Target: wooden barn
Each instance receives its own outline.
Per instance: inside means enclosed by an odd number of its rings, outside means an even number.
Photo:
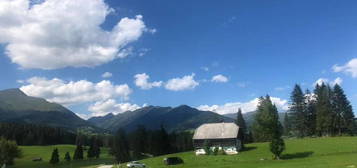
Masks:
[[[224,150],[227,154],[237,154],[241,147],[241,142],[239,138],[239,127],[234,123],[210,123],[208,124],[204,124],[197,128],[195,131],[193,138],[193,144],[196,151],[196,155],[202,154],[206,154],[205,153],[203,149],[205,145],[210,144],[208,145],[212,148],[217,147]]]

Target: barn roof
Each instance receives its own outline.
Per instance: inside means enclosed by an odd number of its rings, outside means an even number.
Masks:
[[[220,139],[237,138],[238,134],[239,128],[235,123],[211,123],[209,124],[204,124],[199,127],[196,129],[194,134],[193,139]]]

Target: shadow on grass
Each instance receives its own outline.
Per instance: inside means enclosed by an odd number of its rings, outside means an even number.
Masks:
[[[246,146],[240,151],[245,152],[243,151],[248,151],[257,149],[257,147],[246,147]]]
[[[305,158],[310,156],[314,153],[311,151],[307,151],[309,152],[301,152],[290,154],[286,154],[282,155],[282,157],[280,158],[284,159],[289,160],[287,159],[292,159]]]

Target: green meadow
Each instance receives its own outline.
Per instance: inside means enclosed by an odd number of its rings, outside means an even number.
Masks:
[[[170,166],[170,167],[201,168],[218,168],[216,167],[226,168],[284,168],[357,168],[357,137],[331,137],[327,138],[316,138],[294,139],[286,140],[286,150],[283,154],[283,160],[272,160],[272,155],[269,151],[268,143],[256,143],[246,145],[246,150],[241,152],[237,155],[197,156],[192,152],[179,153],[141,160],[144,163],[149,167],[154,168],[159,168],[168,167],[168,166],[163,165],[163,158],[169,156],[177,156],[182,158],[186,162],[182,165]],[[73,156],[74,146],[68,145],[57,145],[55,146],[41,146],[21,147],[24,153],[24,157],[16,160],[16,164],[14,168],[49,168],[53,167],[94,168],[101,164],[111,164],[114,162],[107,149],[102,149],[101,159],[95,160],[72,161],[71,165],[66,163],[63,159],[65,152],[69,151]],[[48,162],[51,152],[54,147],[58,148],[60,152],[61,160],[60,164],[56,166],[51,166]],[[41,156],[44,160],[41,162],[33,162],[32,158]]]

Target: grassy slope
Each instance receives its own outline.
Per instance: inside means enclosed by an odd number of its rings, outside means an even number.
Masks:
[[[286,141],[287,149],[285,152],[285,159],[277,161],[271,159],[271,155],[269,152],[269,148],[267,143],[259,143],[247,145],[248,151],[241,152],[239,155],[233,156],[196,156],[191,152],[175,154],[170,156],[179,156],[185,161],[184,165],[173,166],[175,167],[196,168],[214,168],[218,167],[223,168],[258,168],[290,168],[294,167],[301,168],[305,167],[308,168],[333,168],[337,167],[348,168],[357,167],[357,137],[340,137],[338,138],[323,138],[290,140]],[[142,161],[151,167],[156,168],[167,167],[162,164],[163,157],[153,158],[144,160]],[[261,161],[260,158],[265,158],[266,160]]]
[[[101,149],[101,158],[99,159],[95,159],[89,160],[85,159],[82,161],[73,161],[72,160],[71,165],[65,162],[64,160],[64,156],[67,151],[70,152],[71,157],[73,157],[75,146],[73,145],[56,145],[52,146],[21,146],[21,148],[23,152],[23,157],[20,159],[15,160],[15,164],[12,168],[45,168],[49,167],[64,168],[88,168],[94,166],[92,165],[107,164],[113,164],[114,161],[113,161],[112,157],[108,155],[108,149]],[[60,156],[60,164],[59,164],[55,166],[50,165],[49,162],[52,152],[54,148],[58,148]],[[32,159],[37,157],[40,157],[44,160],[41,162],[33,162]],[[86,150],[84,153],[84,157],[86,157]]]
[[[196,156],[191,152],[180,153],[169,155],[172,156],[179,156],[185,161],[184,165],[171,166],[174,167],[197,168],[253,168],[295,168],[312,168],[357,168],[357,137],[339,137],[335,138],[315,138],[286,140],[286,145],[287,149],[284,153],[285,159],[278,161],[272,160],[267,143],[259,143],[247,145],[248,150],[240,153],[239,155],[229,156]],[[35,168],[42,167],[40,168],[53,167],[48,162],[50,156],[54,146],[33,146],[31,147],[21,147],[24,152],[24,157],[20,159],[16,160],[16,166],[13,168]],[[72,162],[72,168],[94,168],[98,165],[103,163],[110,164],[114,162],[108,154],[107,150],[103,148],[101,158],[102,159],[90,161],[86,160],[82,161]],[[70,145],[56,145],[59,149],[61,161],[61,164],[55,167],[65,168],[70,168],[70,166],[62,161],[66,151],[70,151],[72,156],[75,147]],[[160,168],[167,167],[162,164],[162,160],[165,156],[142,160],[142,162],[152,168]],[[36,157],[41,157],[45,160],[42,162],[32,162],[31,160]],[[266,159],[261,162],[260,158]]]

